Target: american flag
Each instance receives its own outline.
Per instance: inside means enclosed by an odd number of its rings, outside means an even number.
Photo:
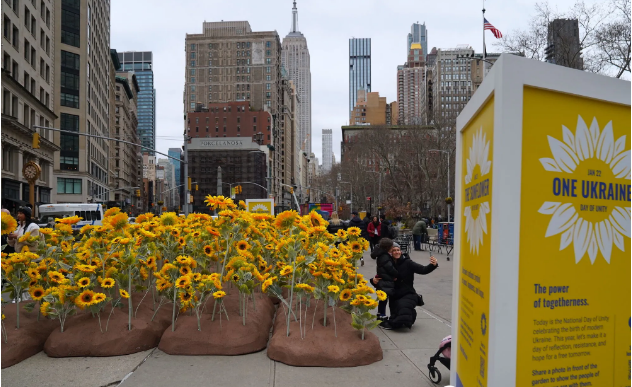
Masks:
[[[488,19],[484,19],[484,30],[490,30],[496,38],[501,38],[503,34],[490,23],[486,20]]]

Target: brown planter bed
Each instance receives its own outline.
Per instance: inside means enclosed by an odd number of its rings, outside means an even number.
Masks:
[[[36,354],[42,350],[47,339],[52,331],[59,326],[58,322],[48,319],[42,316],[37,320],[39,305],[30,312],[26,312],[23,307],[26,303],[20,303],[20,328],[16,330],[16,315],[17,313],[15,304],[8,304],[3,307],[1,312],[5,314],[4,326],[7,331],[7,343],[2,336],[1,351],[1,368],[6,368],[14,365]]]
[[[97,317],[90,314],[82,312],[67,319],[63,333],[61,332],[58,320],[55,328],[46,341],[44,349],[49,357],[86,357],[91,356],[98,357],[126,355],[147,350],[157,346],[164,331],[170,324],[171,318],[171,310],[168,304],[161,307],[153,321],[151,319],[154,313],[150,294],[148,294],[142,302],[136,316],[132,318],[132,329],[128,330],[128,307],[127,300],[123,300],[123,308],[116,308],[112,314],[106,332],[106,326],[110,308],[106,308],[101,313],[101,326],[104,332],[100,330]],[[133,293],[132,302],[135,310],[143,295]]]
[[[274,303],[267,295],[255,294],[256,300],[256,311],[251,298],[248,303],[246,325],[243,325],[242,318],[239,314],[239,299],[237,289],[231,289],[231,294],[224,297],[224,302],[228,315],[229,321],[223,313],[220,327],[219,305],[216,310],[215,321],[211,321],[214,299],[209,299],[205,310],[201,318],[201,331],[198,330],[196,314],[190,315],[188,311],[178,317],[173,332],[170,327],[165,330],[158,348],[168,354],[173,355],[239,355],[257,352],[266,348],[275,311]]]
[[[279,307],[275,321],[273,335],[268,345],[267,354],[270,359],[292,366],[337,367],[350,367],[366,365],[382,360],[383,354],[377,335],[365,330],[365,339],[361,340],[361,332],[354,329],[351,325],[351,315],[343,310],[338,308],[335,313],[337,338],[334,331],[333,309],[329,307],[327,315],[327,326],[323,325],[324,318],[323,311],[323,301],[317,304],[312,300],[305,319],[305,309],[303,309],[303,317],[306,327],[305,338],[301,338],[299,327],[299,322],[294,321],[293,316],[290,325],[290,336],[286,334],[287,326],[283,307]],[[315,305],[317,309],[312,330],[312,319]]]

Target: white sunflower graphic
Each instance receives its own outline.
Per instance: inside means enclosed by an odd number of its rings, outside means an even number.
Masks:
[[[573,203],[545,202],[538,211],[543,214],[552,215],[544,237],[550,237],[561,233],[560,251],[573,244],[575,259],[577,264],[587,252],[592,264],[598,255],[598,251],[609,264],[613,245],[625,252],[624,237],[630,238],[631,207],[608,206],[609,214],[599,221],[590,220],[582,217]],[[575,135],[563,125],[563,142],[547,135],[553,158],[541,158],[540,161],[545,170],[572,174],[582,162],[602,162],[614,178],[631,180],[631,165],[630,150],[625,150],[626,136],[621,136],[615,142],[611,120],[601,131],[595,117],[589,128],[579,115]]]
[[[256,204],[256,205],[252,207],[251,211],[257,213],[265,213],[269,212],[269,209],[266,205],[262,204]]]
[[[489,160],[489,152],[490,144],[486,137],[481,127],[479,131],[474,134],[472,146],[469,149],[469,155],[466,161],[467,175],[464,177],[466,186],[471,183],[479,180],[490,172],[491,168],[491,160]],[[470,245],[470,252],[478,255],[479,249],[483,242],[484,234],[487,234],[487,215],[491,210],[488,200],[478,204],[464,207],[465,226],[464,226],[468,241]]]

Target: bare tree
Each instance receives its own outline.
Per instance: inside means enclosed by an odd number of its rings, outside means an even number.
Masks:
[[[519,52],[532,59],[545,60],[549,33],[556,37],[555,53],[558,60],[571,67],[582,67],[587,71],[620,77],[626,72],[630,72],[630,0],[613,0],[610,4],[598,2],[589,6],[584,0],[578,0],[571,8],[563,12],[552,9],[547,2],[536,3],[534,15],[529,22],[528,28],[524,30],[516,30],[506,34],[496,45],[505,52]],[[557,19],[570,19],[577,20],[579,28],[579,46],[574,38],[570,39],[552,22]]]
[[[630,73],[631,47],[631,23],[630,12],[631,14],[630,0],[613,0],[612,5],[614,20],[605,23],[595,32],[595,39],[598,49],[599,59],[606,65],[616,69],[614,73],[616,78],[620,78],[626,72]]]

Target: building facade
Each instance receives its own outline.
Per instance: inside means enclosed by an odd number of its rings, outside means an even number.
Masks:
[[[271,195],[281,195],[283,165],[282,142],[280,127],[280,113],[282,87],[281,66],[281,46],[280,39],[276,31],[253,32],[248,21],[233,22],[204,22],[202,34],[187,34],[185,39],[186,47],[186,68],[184,98],[184,115],[194,111],[198,103],[205,107],[210,103],[225,103],[235,101],[248,101],[254,110],[268,110],[272,116],[270,159]]]
[[[428,124],[423,119],[426,106],[424,102],[428,91],[427,86],[427,67],[425,61],[425,56],[421,43],[413,42],[409,48],[407,57],[407,61],[404,65],[398,66],[397,74],[398,108],[398,114],[399,124],[404,125],[411,125]]]
[[[322,171],[325,173],[330,171],[332,167],[333,154],[332,143],[332,129],[322,129],[322,153],[323,151],[322,158],[323,158]]]
[[[305,151],[309,154],[311,151],[312,134],[311,129],[311,82],[310,55],[305,36],[299,31],[298,24],[298,13],[295,0],[294,0],[293,7],[292,31],[283,39],[282,46],[282,54],[281,59],[283,67],[287,73],[287,77],[292,80],[296,88],[299,103],[297,110],[297,125],[298,129],[297,138],[297,142],[299,149]]]
[[[164,170],[164,190],[162,190],[167,192],[162,192],[161,197],[164,202],[164,206],[167,207],[168,211],[173,211],[179,209],[179,202],[176,201],[177,187],[174,170],[174,166],[169,159],[163,158],[159,158],[156,164]]]
[[[417,43],[420,44],[423,55],[423,61],[428,52],[428,32],[426,28],[425,21],[422,25],[417,22],[411,25],[411,31],[408,35],[407,38],[406,55],[408,55],[410,48],[413,43]]]
[[[119,58],[123,71],[131,71],[135,72],[140,89],[137,100],[138,116],[138,133],[141,145],[148,148],[147,151],[151,154],[155,154],[150,150],[156,148],[156,91],[154,87],[153,56],[152,52],[133,52],[122,52],[118,53]]]
[[[386,102],[386,97],[380,97],[378,92],[367,92],[364,90],[358,90],[356,105],[352,112],[350,124],[353,125],[386,125],[389,106]]]
[[[349,115],[351,120],[352,110],[356,106],[357,98],[357,90],[371,91],[371,38],[353,38],[349,40]]]
[[[455,48],[449,49],[437,49],[435,62],[431,72],[432,80],[433,104],[432,113],[434,121],[448,127],[453,126],[457,116],[470,99],[473,94],[471,59],[474,55],[474,50],[470,47],[466,45]]]
[[[192,138],[188,146],[189,154],[189,178],[198,185],[198,190],[193,189],[191,193],[193,197],[193,211],[209,213],[209,209],[204,203],[206,194],[217,194],[218,178],[218,167],[221,167],[221,174],[222,194],[230,198],[231,188],[239,184],[243,191],[235,196],[235,200],[241,200],[267,197],[266,186],[266,157],[265,152],[260,152],[260,145],[248,137],[223,137],[221,138]]]
[[[174,189],[175,194],[174,201],[176,206],[180,206],[183,204],[181,198],[185,197],[184,196],[183,176],[181,176],[181,171],[182,163],[174,159],[182,160],[182,148],[169,148],[167,154],[176,159],[168,158],[174,167],[174,176],[176,184],[175,185],[176,189]]]
[[[36,129],[32,125],[52,127],[58,118],[54,111],[54,99],[58,92],[54,85],[56,56],[55,51],[56,7],[52,1],[29,2],[6,1],[1,4],[3,19],[2,65],[2,129],[1,134],[2,156],[2,181],[1,186],[2,206],[8,209],[15,215],[17,208],[30,202],[30,185],[23,175],[23,166],[30,162],[37,164],[41,170],[39,178],[35,181],[34,204],[55,202],[54,155],[60,148],[53,143],[53,131]],[[41,135],[40,149],[33,149],[33,136],[36,131]]]
[[[139,172],[139,160],[142,156],[141,147],[116,141],[110,148],[110,166],[113,171],[111,175],[113,190],[109,196],[122,210],[131,213],[138,214],[140,198],[136,195],[136,190],[142,186],[142,176]],[[136,100],[140,89],[134,72],[120,71],[116,73],[114,97],[115,101],[114,122],[114,129],[111,137],[136,144],[139,143],[137,128],[138,124]],[[105,198],[98,198],[103,200],[94,201],[105,201]]]
[[[555,19],[549,23],[547,34],[547,43],[549,52],[547,56],[547,62],[555,64],[580,70],[584,69],[583,59],[581,56],[582,45],[580,43],[580,35],[578,19]]]
[[[109,189],[109,164],[110,142],[100,137],[107,137],[110,132],[110,42],[110,0],[62,0],[50,3],[55,6],[54,43],[55,66],[52,76],[54,84],[59,88],[54,94],[54,109],[59,118],[55,121],[55,127],[68,131],[89,134],[97,137],[80,136],[66,133],[54,132],[54,142],[62,149],[55,154],[54,169],[54,180],[56,187],[56,203],[84,203],[93,201],[106,195]]]

